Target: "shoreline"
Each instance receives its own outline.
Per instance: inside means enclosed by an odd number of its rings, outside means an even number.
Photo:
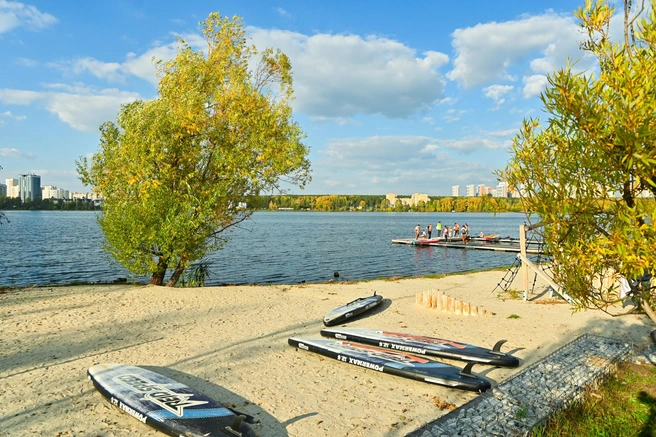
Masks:
[[[278,285],[254,285],[171,288],[146,285],[116,284],[32,287],[0,292],[0,313],[5,329],[0,345],[5,353],[0,360],[0,378],[7,389],[0,411],[0,435],[56,434],[99,435],[163,435],[107,404],[86,379],[87,368],[102,361],[140,365],[170,376],[260,420],[253,428],[262,436],[403,436],[479,395],[401,378],[342,363],[286,345],[291,336],[319,338],[323,315],[333,308],[377,290],[390,304],[347,325],[354,327],[366,327],[433,336],[489,347],[501,339],[508,339],[502,350],[517,356],[522,364],[516,370],[475,365],[473,372],[490,380],[494,386],[582,334],[592,333],[640,345],[647,344],[652,328],[640,314],[615,317],[591,310],[573,313],[568,303],[547,298],[545,285],[538,281],[536,299],[525,303],[495,289],[507,269],[451,274],[437,278],[413,278]],[[416,293],[436,289],[495,314],[490,316],[464,316],[423,307],[415,303]],[[514,288],[520,287],[521,279],[514,278]]]
[[[188,286],[176,286],[170,288],[182,290],[190,290],[208,288],[239,287],[265,287],[315,285],[342,284],[352,284],[362,282],[382,281],[380,282],[416,279],[441,279],[445,277],[496,271],[506,271],[513,266],[509,265],[486,269],[441,273],[417,276],[393,276],[388,278],[382,277],[371,279],[344,280],[340,279],[336,280],[332,279],[326,281],[314,282],[307,282],[303,281],[295,284],[283,284],[271,283],[267,284],[251,283],[239,284],[229,283],[196,287]],[[125,286],[146,287],[151,285],[146,282],[132,282],[126,278],[117,278],[116,280],[103,282],[104,281],[92,282],[76,282],[56,284],[37,284],[21,286],[6,286],[0,285],[0,294],[16,291],[43,288],[82,287],[119,286]]]

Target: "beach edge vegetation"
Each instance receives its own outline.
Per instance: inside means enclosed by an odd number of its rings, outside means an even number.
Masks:
[[[309,148],[302,142],[305,134],[293,119],[290,103],[293,96],[291,65],[287,56],[281,52],[268,49],[260,53],[248,44],[240,17],[224,18],[217,13],[211,13],[201,26],[207,47],[204,51],[194,51],[183,39],[179,39],[177,56],[171,62],[156,61],[159,81],[157,99],[139,100],[122,106],[116,121],[102,124],[99,150],[89,161],[83,156],[76,162],[80,180],[103,197],[103,208],[98,220],[106,240],[105,249],[123,266],[137,275],[151,275],[150,284],[163,285],[168,271],[172,272],[166,286],[174,286],[193,261],[202,260],[209,251],[220,249],[226,241],[226,231],[250,217],[253,211],[245,199],[279,190],[281,181],[303,188],[310,178]]]
[[[544,127],[538,119],[527,119],[513,141],[513,155],[507,167],[498,174],[513,187],[520,187],[525,210],[533,212],[541,221],[535,228],[544,238],[547,249],[554,261],[553,273],[555,281],[574,299],[578,308],[598,308],[604,310],[624,297],[619,292],[619,278],[626,278],[630,289],[629,293],[655,324],[654,299],[650,278],[656,264],[656,203],[656,150],[652,145],[656,132],[656,94],[653,89],[656,77],[656,2],[652,0],[650,9],[643,2],[624,1],[624,40],[619,43],[610,40],[610,23],[615,11],[606,1],[587,1],[575,14],[588,38],[580,47],[597,57],[598,71],[575,72],[571,64],[548,77],[549,84],[541,96],[548,118]]]

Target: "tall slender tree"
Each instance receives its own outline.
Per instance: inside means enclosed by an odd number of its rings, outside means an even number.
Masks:
[[[654,0],[647,9],[644,0],[634,5],[630,0],[624,1],[624,39],[618,42],[610,41],[610,26],[615,10],[605,1],[587,1],[575,14],[588,37],[581,48],[594,54],[598,61],[598,70],[575,74],[570,65],[552,74],[541,98],[549,117],[543,127],[539,119],[527,119],[513,142],[513,155],[507,167],[498,174],[512,186],[521,188],[524,209],[540,216],[544,239],[553,258],[555,278],[576,301],[579,307],[594,307],[604,309],[618,300],[618,277],[629,278],[632,295],[656,324],[654,291],[648,279],[656,266],[656,205],[653,198],[656,193],[656,25]]]

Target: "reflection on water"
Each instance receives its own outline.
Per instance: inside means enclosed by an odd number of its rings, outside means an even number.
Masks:
[[[413,276],[485,269],[513,264],[515,254],[506,253],[391,244],[392,239],[414,237],[414,228],[418,223],[424,228],[429,222],[435,225],[439,219],[446,225],[469,223],[472,235],[482,232],[518,237],[519,226],[525,219],[522,214],[438,213],[332,213],[256,212],[252,220],[232,231],[230,241],[223,250],[209,255],[212,274],[207,285],[232,284],[272,284],[329,281],[335,271],[340,272],[339,280],[371,279],[396,276]],[[93,212],[73,211],[7,211],[11,223],[0,226],[0,246],[3,250],[0,259],[0,286],[82,282],[108,282],[120,277],[130,277],[126,270],[112,262],[102,248],[103,238]],[[141,282],[147,282],[147,278],[136,278]]]

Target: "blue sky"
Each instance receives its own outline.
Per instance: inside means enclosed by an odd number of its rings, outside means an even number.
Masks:
[[[200,51],[203,47],[198,24],[212,12],[241,16],[249,36],[258,47],[278,47],[290,57],[294,73],[294,116],[307,134],[313,179],[304,191],[293,189],[294,194],[406,194],[451,195],[451,185],[483,184],[497,186],[494,170],[506,166],[511,140],[525,117],[543,116],[539,95],[547,81],[545,75],[564,65],[567,58],[579,59],[585,54],[577,48],[582,36],[572,12],[583,5],[583,0],[505,1],[474,0],[459,2],[435,1],[249,1],[89,0],[85,2],[59,1],[0,1],[0,167],[0,181],[30,172],[41,175],[42,184],[77,191],[89,191],[77,178],[74,160],[98,151],[98,127],[106,120],[114,120],[121,103],[156,97],[156,77],[151,58],[169,59],[175,55],[175,35],[180,35]],[[593,60],[585,57],[576,66],[583,69],[593,67]]]

